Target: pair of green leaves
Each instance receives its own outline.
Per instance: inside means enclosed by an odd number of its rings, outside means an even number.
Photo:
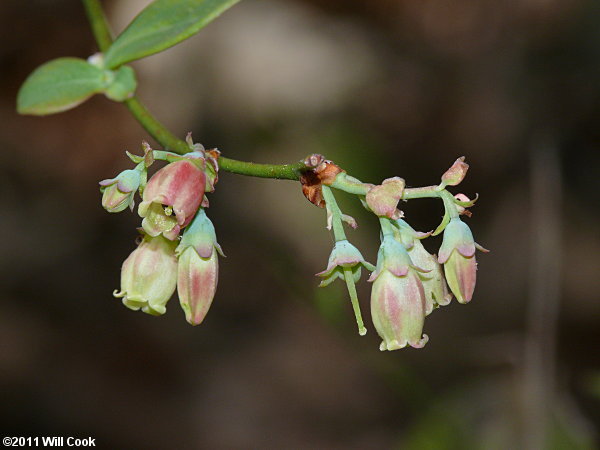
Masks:
[[[102,58],[95,61],[88,61],[77,58],[60,58],[49,62],[36,69],[27,79],[19,91],[17,99],[17,111],[22,114],[45,115],[68,110],[82,103],[94,94],[103,93],[112,100],[123,101],[132,96],[136,87],[135,74],[131,68],[121,65],[162,51],[192,36],[239,0],[156,0],[143,10],[115,40]]]
[[[108,70],[80,58],[65,57],[56,59],[44,64],[38,68],[30,75],[22,86],[17,97],[17,111],[21,114],[44,115],[60,112],[73,108],[86,100],[94,94],[103,93],[112,100],[122,101],[131,96],[135,90],[136,84],[135,76],[132,68],[125,65],[116,71]]]

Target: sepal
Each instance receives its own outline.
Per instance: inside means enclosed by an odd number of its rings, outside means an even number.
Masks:
[[[329,257],[327,268],[323,271],[315,275],[324,278],[319,285],[321,287],[327,286],[337,278],[344,279],[344,268],[351,268],[355,283],[360,279],[361,271],[361,266],[370,271],[375,270],[375,266],[365,260],[359,250],[347,240],[337,241]]]

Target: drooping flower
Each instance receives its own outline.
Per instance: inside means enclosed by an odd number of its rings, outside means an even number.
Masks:
[[[438,262],[444,265],[444,270],[449,287],[459,302],[464,304],[469,302],[472,298],[476,282],[476,276],[477,264],[475,256],[476,247],[483,251],[487,252],[487,250],[475,243],[472,233],[467,224],[463,222],[458,217],[450,220],[444,231],[442,246],[439,251]]]
[[[187,321],[192,325],[199,325],[204,319],[212,303],[216,291],[218,280],[218,261],[217,252],[223,256],[221,248],[217,242],[215,228],[202,207],[192,222],[186,229],[179,245],[176,250],[178,258],[178,269],[177,286],[180,303],[185,313]]]
[[[141,175],[140,171],[133,169],[129,169],[120,173],[117,177],[100,181],[100,190],[103,194],[102,201],[102,205],[108,212],[115,213],[120,212],[128,207],[133,211],[134,203],[134,196],[140,185]]]
[[[177,260],[175,256],[176,243],[168,240],[161,236],[153,237],[146,235],[138,246],[123,263],[121,274],[121,290],[112,292],[115,297],[120,298],[125,306],[135,311],[139,310],[152,315],[161,315],[165,313],[167,303],[175,291],[177,279]]]
[[[361,267],[365,267],[369,271],[375,270],[375,266],[365,260],[359,250],[347,240],[342,240],[336,242],[329,258],[327,268],[323,271],[315,275],[324,278],[319,285],[321,287],[326,286],[333,282],[336,278],[344,279],[344,268],[352,268],[352,276],[355,282],[359,281],[361,274]]]
[[[428,315],[438,306],[444,306],[449,304],[452,298],[452,294],[449,291],[443,274],[442,267],[438,262],[436,256],[429,253],[424,247],[420,240],[430,235],[432,233],[421,233],[414,230],[407,222],[402,219],[398,219],[395,223],[398,229],[398,237],[407,250],[412,262],[417,266],[429,272],[419,272],[418,274],[422,282],[425,293],[426,301],[426,315]]]
[[[144,189],[143,200],[139,206],[138,213],[143,218],[142,225],[143,229],[151,236],[157,236],[161,234],[171,240],[176,239],[182,229],[191,222],[203,199],[205,186],[205,172],[198,166],[204,164],[204,160],[200,158],[179,160],[167,165],[154,174]]]
[[[394,350],[403,348],[407,345],[417,348],[421,348],[428,342],[428,336],[422,333],[424,324],[426,304],[425,293],[418,271],[422,270],[414,265],[404,246],[393,238],[392,234],[385,234],[378,253],[377,267],[369,279],[373,284],[371,296],[371,312],[374,325],[379,335],[383,340],[380,346],[380,350]]]

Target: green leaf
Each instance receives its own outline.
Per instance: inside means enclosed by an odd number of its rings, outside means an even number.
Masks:
[[[112,75],[110,82],[106,87],[105,94],[109,99],[120,102],[132,97],[134,94],[137,84],[134,70],[128,66],[123,66],[114,72],[106,71]]]
[[[115,40],[105,55],[105,61],[106,67],[113,69],[125,63],[157,53],[175,45],[193,35],[227,9],[240,0],[156,0],[143,10]]]
[[[105,85],[105,78],[104,71],[82,59],[66,57],[53,60],[37,68],[26,80],[19,91],[17,98],[17,110],[20,114],[43,115],[52,114],[70,109],[80,104],[94,94],[102,92]]]

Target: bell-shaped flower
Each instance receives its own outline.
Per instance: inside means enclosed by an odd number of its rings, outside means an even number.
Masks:
[[[100,181],[100,190],[103,194],[102,199],[102,205],[108,212],[115,213],[120,212],[128,207],[133,211],[134,203],[134,196],[140,185],[141,173],[139,170],[129,169],[120,173],[117,177]]]
[[[321,287],[327,286],[337,278],[344,279],[344,268],[352,268],[352,277],[356,283],[359,281],[361,274],[361,267],[365,267],[369,271],[375,270],[375,266],[365,260],[359,250],[347,240],[342,240],[336,242],[329,258],[327,268],[323,271],[315,275],[324,278],[319,285]]]
[[[121,290],[113,292],[114,297],[121,298],[123,303],[128,308],[136,311],[140,309],[144,312],[153,315],[161,315],[165,313],[167,303],[175,291],[177,279],[177,260],[175,254],[176,243],[168,240],[161,236],[152,237],[146,235],[138,246],[123,263],[121,274]]]
[[[180,303],[185,313],[186,319],[191,325],[199,325],[204,319],[212,303],[216,291],[218,280],[218,263],[217,252],[223,256],[221,248],[217,242],[214,226],[205,213],[202,207],[192,222],[186,229],[179,245],[176,250],[178,258],[178,269],[177,286]]]
[[[205,161],[199,157],[193,160],[189,159],[180,160],[167,165],[155,173],[146,186],[143,193],[143,200],[139,206],[138,213],[143,218],[142,225],[145,232],[152,236],[162,235],[171,240],[176,239],[182,229],[191,222],[203,199],[205,186],[205,172],[198,166]]]
[[[450,288],[460,303],[468,303],[472,298],[476,282],[476,276],[477,264],[475,256],[476,247],[481,250],[487,252],[487,250],[475,243],[472,233],[468,226],[458,218],[452,218],[444,230],[443,241],[439,251],[438,262],[444,265],[444,269],[447,281]]]
[[[376,270],[369,279],[373,284],[371,295],[371,311],[373,323],[379,335],[383,340],[380,346],[380,350],[394,350],[403,348],[407,345],[417,348],[421,348],[428,342],[428,336],[422,333],[424,324],[426,304],[425,292],[418,272],[422,270],[414,265],[406,250],[402,244],[394,239],[393,235],[385,234],[379,250]]]
[[[424,247],[420,240],[430,235],[432,233],[423,233],[415,231],[407,222],[402,219],[398,219],[395,223],[398,230],[397,236],[405,247],[414,265],[428,271],[427,273],[421,272],[418,274],[422,282],[425,293],[426,301],[426,315],[429,315],[436,307],[448,305],[452,299],[452,295],[449,291],[443,273],[442,267],[438,262],[436,256],[429,253]]]

